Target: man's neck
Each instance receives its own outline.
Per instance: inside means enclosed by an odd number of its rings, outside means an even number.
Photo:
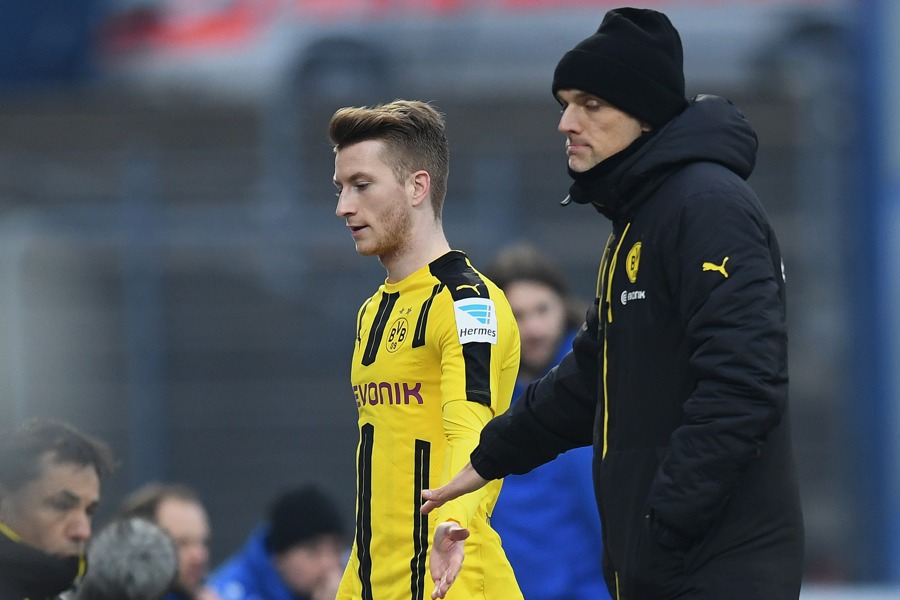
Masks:
[[[421,241],[414,240],[400,255],[389,258],[379,257],[387,272],[387,282],[392,283],[398,282],[450,251],[450,247],[442,231],[439,230]]]

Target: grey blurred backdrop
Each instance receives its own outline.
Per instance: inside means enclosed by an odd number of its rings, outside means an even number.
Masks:
[[[597,28],[604,12],[620,2],[469,1],[91,0],[0,2],[0,424],[9,425],[37,415],[63,419],[111,442],[123,464],[105,488],[101,521],[135,486],[152,479],[183,481],[198,489],[212,516],[214,565],[238,547],[275,493],[298,482],[315,481],[336,495],[352,524],[357,409],[348,381],[355,310],[385,276],[377,260],[359,257],[334,209],[333,159],[325,128],[335,108],[407,97],[431,101],[446,113],[453,160],[444,222],[451,244],[482,265],[504,244],[528,239],[563,264],[581,298],[590,299],[608,222],[585,206],[559,207],[569,183],[549,80],[558,57]],[[808,0],[682,1],[644,3],[666,11],[683,35],[688,91],[724,95],[741,107],[760,135],[759,161],[751,180],[779,231],[788,272],[793,422],[808,534],[807,579],[811,584],[896,581],[897,540],[885,532],[883,474],[862,413],[875,422],[888,415],[861,408],[859,324],[849,303],[856,251],[868,242],[852,204],[860,192],[858,3]]]

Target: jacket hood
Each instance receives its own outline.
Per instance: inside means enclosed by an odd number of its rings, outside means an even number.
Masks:
[[[720,164],[746,180],[754,169],[758,145],[757,135],[740,110],[725,98],[709,95],[699,95],[690,101],[688,108],[654,133],[638,150],[610,171],[600,168],[603,163],[584,173],[571,173],[575,180],[570,191],[570,198],[576,202],[593,204],[598,211],[613,220],[630,214],[676,170],[683,165],[698,162],[712,162]]]

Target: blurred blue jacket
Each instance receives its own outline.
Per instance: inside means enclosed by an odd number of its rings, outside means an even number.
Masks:
[[[610,598],[602,576],[602,536],[592,480],[592,448],[588,446],[571,450],[524,475],[510,475],[505,477],[501,493],[491,517],[491,525],[500,535],[503,547],[512,566],[524,597],[528,600],[605,600]],[[570,349],[576,332],[571,332],[564,339],[552,364],[557,364]],[[518,381],[514,390],[513,401],[517,401],[529,382]]]
[[[252,532],[243,548],[229,558],[208,577],[207,585],[214,589],[223,600],[308,600],[305,596],[295,594],[290,591],[273,565],[272,559],[265,546],[265,541],[267,530],[266,526],[259,526]]]

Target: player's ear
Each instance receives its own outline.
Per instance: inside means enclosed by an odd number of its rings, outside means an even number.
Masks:
[[[409,182],[411,197],[412,206],[418,206],[430,197],[430,174],[424,170],[420,170],[410,174]]]

